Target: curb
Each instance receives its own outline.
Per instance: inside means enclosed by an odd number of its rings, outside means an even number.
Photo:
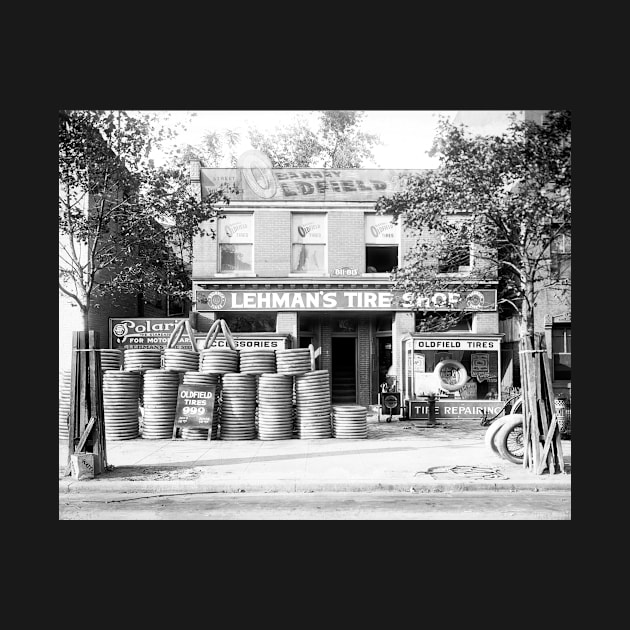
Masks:
[[[277,492],[288,493],[333,492],[391,492],[402,493],[492,492],[496,491],[505,492],[570,492],[571,482],[553,481],[538,482],[534,480],[525,482],[515,482],[508,480],[464,482],[455,481],[418,482],[414,480],[391,482],[368,480],[323,480],[304,481],[300,480],[238,481],[217,481],[181,480],[151,481],[109,480],[99,479],[87,480],[59,479],[59,493],[96,493],[103,492],[146,493],[228,493],[250,492],[263,493]]]

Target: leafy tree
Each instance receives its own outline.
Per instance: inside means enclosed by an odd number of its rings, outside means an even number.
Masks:
[[[234,151],[240,140],[240,134],[234,130],[226,129],[220,131],[216,131],[206,130],[202,136],[200,141],[197,145],[185,144],[180,146],[175,149],[170,158],[171,164],[178,164],[187,162],[190,158],[196,158],[201,160],[203,166],[216,168],[221,166],[226,156],[234,169],[237,164],[237,158]]]
[[[364,117],[364,112],[347,110],[320,110],[318,114],[318,131],[313,131],[305,119],[299,116],[295,122],[283,128],[276,128],[275,133],[265,134],[254,128],[249,129],[248,136],[253,147],[269,156],[273,166],[277,168],[306,168],[316,166],[334,168],[360,168],[365,159],[373,159],[372,146],[381,142],[375,134],[366,133],[360,130],[360,125]]]
[[[156,168],[149,156],[153,147],[157,147],[177,133],[177,126],[167,127],[155,115],[120,111],[59,111],[59,291],[74,301],[81,310],[84,329],[88,330],[88,315],[90,307],[98,308],[103,299],[115,300],[122,295],[143,295],[148,294],[190,297],[191,280],[189,272],[193,235],[205,233],[202,224],[217,217],[217,205],[230,203],[222,190],[201,199],[190,189],[186,163]]]
[[[440,167],[423,175],[407,177],[402,191],[377,202],[377,211],[392,215],[419,238],[393,276],[394,288],[418,296],[440,290],[464,290],[479,286],[490,280],[498,280],[498,301],[501,317],[518,317],[522,336],[533,334],[536,301],[542,290],[556,290],[558,299],[570,299],[570,279],[558,277],[553,270],[553,252],[559,242],[570,240],[571,218],[571,117],[569,111],[550,111],[543,124],[513,119],[507,131],[500,136],[476,136],[442,118],[430,153],[439,157]],[[452,312],[443,318],[427,316],[423,329],[446,329],[463,316],[464,312]],[[470,272],[459,268],[469,264],[470,259],[474,263]]]

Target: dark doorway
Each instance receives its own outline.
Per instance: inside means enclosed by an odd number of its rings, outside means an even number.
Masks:
[[[332,404],[356,404],[356,338],[352,337],[334,337],[331,339],[332,369]]]
[[[392,357],[392,337],[377,337],[378,351],[378,365],[379,391],[382,384],[387,384],[386,378],[388,370],[392,365],[393,358]]]

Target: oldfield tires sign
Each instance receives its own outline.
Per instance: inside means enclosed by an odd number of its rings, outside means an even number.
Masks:
[[[412,300],[411,294],[372,290],[324,290],[302,291],[269,291],[197,290],[195,294],[197,311],[237,311],[241,310],[272,311],[282,310],[295,311],[313,310],[324,311],[381,310],[399,310],[419,308],[435,311],[452,311],[456,310],[477,311],[496,311],[496,289],[485,289],[465,292],[439,292]]]

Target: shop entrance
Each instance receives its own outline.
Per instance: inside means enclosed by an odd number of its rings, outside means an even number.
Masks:
[[[331,350],[332,370],[331,374],[332,386],[332,404],[356,404],[356,337],[332,337],[331,342]]]
[[[374,389],[376,394],[380,390],[383,384],[388,385],[388,389],[391,384],[387,382],[387,374],[393,362],[392,347],[392,336],[382,337],[378,336],[376,340],[378,371],[377,377],[378,381],[377,385]]]

